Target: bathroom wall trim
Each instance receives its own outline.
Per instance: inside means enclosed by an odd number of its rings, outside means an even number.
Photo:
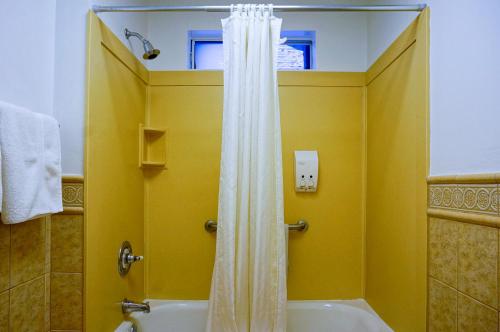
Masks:
[[[450,220],[459,221],[465,223],[467,223],[500,228],[500,217],[496,216],[483,215],[475,213],[462,212],[450,210],[446,210],[434,208],[429,208],[427,211],[428,216],[431,217]]]
[[[500,173],[485,173],[481,174],[456,175],[434,176],[430,176],[427,180],[428,184],[462,184],[467,183],[471,184],[494,183],[500,183]]]
[[[427,213],[429,217],[445,219],[493,227],[500,228],[500,197],[499,193],[500,173],[485,173],[483,174],[432,176],[427,178],[428,188],[428,208]]]
[[[365,87],[365,72],[341,72],[295,71],[280,71],[278,74],[278,82],[279,86],[297,86],[350,87]],[[151,71],[149,85],[152,86],[223,86],[223,71]]]
[[[63,175],[62,180],[62,188],[63,210],[60,214],[84,214],[83,204],[84,196],[83,194],[84,180],[83,176]]]

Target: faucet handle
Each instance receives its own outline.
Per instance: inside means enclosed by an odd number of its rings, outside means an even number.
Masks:
[[[118,258],[118,271],[120,275],[120,276],[124,277],[128,272],[129,271],[132,264],[133,263],[139,261],[141,261],[145,258],[142,256],[137,256],[133,255],[132,248],[132,247],[128,241],[124,241],[119,251]]]
[[[128,254],[127,259],[127,261],[128,263],[132,263],[138,261],[142,261],[144,258],[144,256],[135,256],[131,254]]]

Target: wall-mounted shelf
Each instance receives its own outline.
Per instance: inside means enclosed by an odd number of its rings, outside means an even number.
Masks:
[[[149,127],[144,127],[143,125],[143,130],[146,135],[161,135],[165,134],[166,130],[164,129],[155,128]]]
[[[142,167],[165,167],[167,163],[163,162],[145,161],[144,161],[142,161]]]
[[[142,124],[139,124],[139,168],[161,168],[166,169],[166,130],[162,128],[147,127]]]

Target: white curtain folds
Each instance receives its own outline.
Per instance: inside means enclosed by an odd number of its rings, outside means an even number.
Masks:
[[[281,19],[273,16],[272,5],[238,5],[233,7],[230,17],[222,20],[224,51],[224,100],[222,150],[220,176],[218,216],[217,245],[209,305],[209,311],[206,332],[277,332],[286,330],[286,271],[281,136],[277,78],[277,53],[280,39]]]

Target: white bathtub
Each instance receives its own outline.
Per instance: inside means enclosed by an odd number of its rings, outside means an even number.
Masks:
[[[288,301],[287,332],[393,332],[370,307],[365,301],[361,300],[333,301]],[[150,300],[151,310],[150,314],[140,313],[134,313],[129,317],[137,327],[139,332],[204,332],[207,316],[207,301],[182,301]]]

